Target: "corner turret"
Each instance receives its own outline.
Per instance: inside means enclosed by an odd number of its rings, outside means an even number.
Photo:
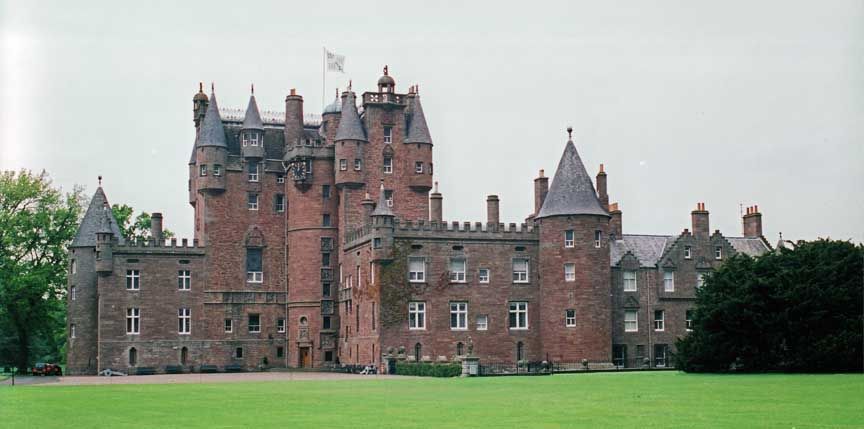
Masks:
[[[392,260],[392,253],[395,215],[388,204],[385,194],[384,184],[382,179],[379,191],[379,195],[378,202],[374,210],[371,214],[372,232],[372,259],[376,261],[388,260]]]
[[[338,129],[335,138],[336,178],[336,185],[351,188],[362,186],[365,180],[364,171],[364,150],[368,140],[356,106],[355,93],[350,89],[342,94],[342,101],[341,116]]]
[[[227,162],[227,141],[214,90],[211,94],[208,106],[197,142],[197,170],[196,185],[198,192],[209,193],[222,193],[225,189],[225,173],[224,169]]]
[[[251,88],[251,93],[245,115],[241,130],[242,153],[244,157],[248,159],[259,160],[264,158],[264,127],[257,104],[254,93],[254,84]]]

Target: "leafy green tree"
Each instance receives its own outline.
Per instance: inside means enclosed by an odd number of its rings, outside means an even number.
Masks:
[[[62,360],[58,353],[65,341],[65,291],[68,261],[67,248],[76,232],[83,205],[82,192],[79,187],[65,194],[53,186],[49,176],[44,172],[37,174],[23,170],[19,172],[5,171],[0,173],[0,353],[0,363],[14,363],[20,368],[26,368],[36,359]]]
[[[754,259],[742,254],[732,258],[706,279],[705,286],[698,291],[693,332],[677,343],[677,364],[686,371],[727,371],[733,368],[740,371],[860,371],[864,365],[862,354],[864,322],[864,298],[862,294],[862,272],[864,268],[864,248],[842,241],[819,240],[812,242],[802,242],[794,249],[770,253]]]
[[[117,221],[122,234],[127,239],[136,241],[150,238],[151,216],[148,212],[142,212],[137,216],[133,218],[134,209],[126,204],[121,205],[112,204],[112,213]],[[170,238],[174,237],[174,233],[167,229],[163,229],[163,238]]]

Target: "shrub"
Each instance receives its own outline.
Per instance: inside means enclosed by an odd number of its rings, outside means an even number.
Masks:
[[[461,364],[451,363],[417,363],[397,362],[396,367],[396,373],[399,375],[408,375],[434,377],[453,377],[461,375],[462,369]]]

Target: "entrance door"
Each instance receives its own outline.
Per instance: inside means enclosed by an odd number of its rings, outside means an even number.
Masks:
[[[307,368],[311,366],[311,355],[309,347],[299,347],[299,360],[298,364],[300,368]]]

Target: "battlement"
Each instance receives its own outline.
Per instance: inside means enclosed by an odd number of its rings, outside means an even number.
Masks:
[[[197,239],[190,240],[185,238],[179,240],[174,238],[157,241],[150,238],[139,240],[129,240],[123,245],[114,246],[114,254],[125,253],[163,253],[204,254],[206,246],[201,245]]]
[[[512,240],[535,241],[539,239],[538,230],[532,225],[525,223],[519,224],[515,223],[491,225],[480,222],[436,221],[417,220],[416,221],[394,219],[394,239],[444,239],[467,240]],[[345,249],[352,248],[370,240],[374,229],[372,225],[365,225],[349,231],[345,235]]]

